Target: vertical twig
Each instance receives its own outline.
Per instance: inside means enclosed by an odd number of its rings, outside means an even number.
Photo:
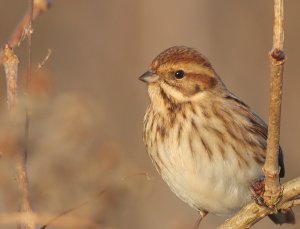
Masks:
[[[280,120],[282,89],[283,69],[286,58],[283,49],[284,36],[283,27],[283,0],[274,0],[274,17],[273,48],[270,54],[271,66],[271,77],[270,100],[269,125],[266,161],[263,169],[265,174],[265,188],[264,201],[270,207],[268,208],[255,203],[251,203],[242,208],[239,212],[229,219],[224,222],[218,229],[238,228],[237,229],[249,228],[268,214],[274,214],[277,210],[281,210],[285,211],[293,206],[300,205],[299,197],[300,191],[300,177],[297,178],[286,183],[281,186],[279,182],[279,169],[278,164],[279,144]]]
[[[33,31],[32,27],[33,13],[33,5],[34,1],[32,0],[28,0],[29,10],[29,20],[27,30],[26,28],[27,34],[27,51],[28,57],[27,55],[28,62],[27,66],[26,85],[26,93],[28,93],[31,79],[31,51],[32,35]],[[24,143],[25,141],[24,148],[25,160],[27,159],[28,145],[29,131],[30,117],[28,109],[28,106],[26,106],[26,113],[25,126],[25,130]]]
[[[21,211],[25,213],[25,223],[23,228],[28,229],[34,229],[35,225],[32,216],[32,210],[30,202],[28,184],[28,178],[27,174],[26,165],[25,155],[23,151],[19,149],[17,152],[14,152],[16,157],[16,170],[17,176],[18,186],[21,196]],[[4,49],[3,64],[5,72],[6,79],[7,85],[7,99],[8,109],[10,112],[12,118],[14,117],[16,109],[17,101],[17,87],[18,69],[18,65],[19,61],[17,57],[12,50],[7,44]]]
[[[0,64],[2,63],[4,67],[7,84],[7,99],[8,109],[10,112],[12,120],[16,114],[17,98],[17,87],[18,65],[19,62],[17,56],[13,53],[13,48],[20,44],[27,35],[28,41],[28,64],[26,85],[27,91],[30,83],[31,69],[31,44],[32,22],[37,16],[49,9],[52,3],[52,0],[28,0],[29,5],[28,10],[9,39],[5,47],[0,49]],[[32,213],[32,209],[29,196],[29,191],[26,156],[28,149],[29,123],[29,113],[26,107],[25,136],[23,149],[16,147],[18,148],[17,152],[14,152],[16,156],[16,169],[18,185],[21,197],[21,204],[20,209],[23,213],[22,225],[19,225],[18,228],[31,229],[35,229],[35,220]]]
[[[279,149],[280,125],[281,108],[282,88],[282,82],[285,58],[285,55],[283,51],[284,34],[283,27],[283,21],[284,17],[283,12],[283,0],[274,0],[274,15],[273,38],[273,46],[272,50],[270,54],[271,70],[270,100],[268,132],[267,148],[266,159],[263,169],[265,176],[265,190],[264,199],[266,204],[270,207],[275,207],[280,197],[281,191],[281,187],[279,181],[278,153]]]
[[[27,168],[27,157],[28,149],[29,133],[30,115],[29,117],[28,105],[26,105],[25,129],[24,140],[24,148],[22,153],[20,150],[20,155],[18,164],[18,168],[19,180],[21,184],[22,197],[22,203],[21,210],[32,215],[32,207],[30,202],[29,191],[29,186]],[[27,67],[26,86],[26,92],[28,93],[29,86],[31,77],[31,50],[32,36],[33,29],[32,31],[33,10],[34,0],[28,0],[29,14],[28,28],[25,28],[27,39],[27,49],[28,57],[27,55],[28,63]],[[32,217],[24,224],[24,229],[35,229],[35,223]]]
[[[25,218],[23,224],[19,226],[19,228],[30,229],[35,229],[35,224],[34,219],[32,216],[32,209],[30,201],[29,192],[29,186],[27,168],[27,159],[26,161],[27,149],[28,134],[29,120],[28,112],[26,109],[25,145],[23,150],[17,147],[19,149],[15,152],[16,164],[16,173],[18,185],[21,197],[20,211],[24,214]],[[7,84],[7,99],[8,109],[13,119],[16,114],[17,100],[17,89],[18,67],[19,60],[7,43],[3,51],[3,64],[5,72]],[[31,71],[31,28],[33,8],[33,0],[29,0],[29,11],[31,12],[31,16],[29,18],[29,30],[27,27],[26,29],[28,37],[28,62],[27,83],[27,87],[28,87]]]
[[[17,100],[17,87],[18,67],[19,61],[17,57],[13,52],[13,51],[9,46],[7,43],[3,51],[4,55],[3,56],[3,64],[6,78],[7,92],[7,103],[8,109],[9,111],[13,111],[16,106]]]

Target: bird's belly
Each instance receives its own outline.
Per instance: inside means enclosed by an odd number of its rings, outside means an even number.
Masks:
[[[178,169],[176,173],[163,172],[162,175],[163,179],[167,182],[173,192],[181,199],[192,207],[198,210],[205,210],[214,214],[220,215],[233,213],[251,200],[249,185],[241,184],[234,180],[229,178],[224,174],[220,174],[218,180],[214,175],[206,174],[192,174]]]
[[[183,144],[179,146],[175,144],[163,144],[158,147],[156,152],[159,158],[152,154],[152,158],[156,163],[163,178],[177,196],[194,208],[200,210],[205,210],[214,214],[223,215],[233,213],[249,202],[251,199],[250,184],[262,176],[262,171],[260,166],[249,159],[248,166],[236,160],[231,154],[236,153],[230,147],[226,147],[226,156],[221,154],[211,148],[213,156],[210,157],[205,150],[198,147],[199,151],[193,153],[190,148]]]

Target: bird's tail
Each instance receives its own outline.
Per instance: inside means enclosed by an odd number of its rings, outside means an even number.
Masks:
[[[280,224],[278,225],[285,224],[295,224],[295,216],[293,211],[291,210],[293,209],[289,209],[284,211],[282,210],[281,210],[274,214],[269,215],[269,218],[276,224]]]

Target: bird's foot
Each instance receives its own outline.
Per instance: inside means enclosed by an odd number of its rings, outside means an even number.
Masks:
[[[250,189],[252,193],[252,198],[258,205],[267,207],[264,201],[263,197],[265,190],[265,185],[264,178],[261,178],[256,181],[250,186]]]

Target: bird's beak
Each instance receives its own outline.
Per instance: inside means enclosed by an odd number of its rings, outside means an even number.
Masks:
[[[151,71],[147,71],[139,77],[139,81],[140,80],[147,83],[152,83],[156,81],[158,81],[156,80],[160,77],[158,75]]]

